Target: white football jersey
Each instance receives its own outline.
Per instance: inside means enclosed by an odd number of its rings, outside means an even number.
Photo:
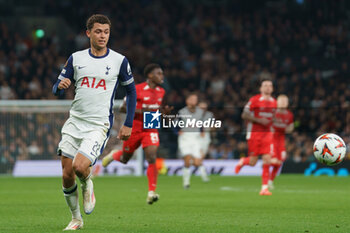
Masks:
[[[70,117],[71,117],[97,125],[100,125],[108,129],[112,126],[114,117],[112,108],[114,103],[115,94],[119,83],[125,86],[134,82],[130,66],[126,57],[110,49],[107,49],[107,53],[103,56],[99,57],[94,56],[91,52],[91,49],[86,49],[72,54],[65,65],[58,79],[70,78],[75,84],[75,97],[70,110]]]

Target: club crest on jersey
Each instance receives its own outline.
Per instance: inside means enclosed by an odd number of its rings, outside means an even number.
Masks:
[[[81,87],[85,86],[89,88],[96,88],[94,89],[103,88],[105,91],[106,89],[106,83],[104,79],[102,79],[97,82],[95,77],[89,79],[88,77],[84,77],[81,83]]]
[[[106,70],[105,74],[108,75],[109,74],[109,70],[112,68],[107,66],[109,65],[106,66]]]
[[[159,129],[160,127],[160,118],[161,114],[158,109],[157,112],[144,112],[143,115],[143,128],[146,129]]]

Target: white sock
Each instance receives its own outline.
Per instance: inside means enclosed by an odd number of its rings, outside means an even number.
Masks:
[[[190,172],[190,168],[183,167],[183,185],[185,186],[190,185],[190,178],[191,174]]]
[[[87,182],[91,181],[90,178],[92,174],[91,171],[90,173],[87,177],[82,179],[80,177],[79,179],[81,183],[83,189],[84,188],[85,190],[87,183]]]
[[[264,189],[268,189],[268,185],[262,185],[262,191]]]
[[[198,167],[202,180],[204,181],[208,181],[209,180],[208,177],[205,167],[202,165],[200,167],[199,165],[199,169]]]
[[[66,202],[69,207],[72,214],[72,218],[81,219],[81,215],[80,210],[78,196],[77,188],[77,184],[75,183],[72,187],[68,188],[63,188],[64,195]]]

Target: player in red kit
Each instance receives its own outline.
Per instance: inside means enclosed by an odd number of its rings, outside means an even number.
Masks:
[[[272,120],[276,109],[276,100],[271,96],[273,91],[273,84],[271,80],[264,79],[261,83],[260,90],[260,94],[253,96],[245,106],[241,117],[248,122],[247,131],[248,157],[241,158],[235,169],[235,173],[238,174],[241,168],[246,165],[255,166],[258,160],[258,156],[262,156],[263,163],[262,182],[262,187],[260,195],[269,195],[273,194],[268,189],[268,183],[270,176],[269,169],[271,161],[271,156],[273,152],[273,135],[271,131]]]
[[[272,156],[271,163],[272,170],[270,176],[268,184],[270,190],[274,188],[273,182],[282,164],[286,160],[285,137],[285,133],[291,133],[294,129],[293,114],[287,109],[289,101],[287,95],[279,95],[277,98],[277,107],[273,121],[273,136],[274,152]]]
[[[159,199],[159,195],[155,192],[157,183],[157,178],[158,172],[155,164],[156,160],[157,151],[159,144],[159,138],[157,129],[143,129],[143,112],[156,111],[160,109],[165,91],[160,85],[163,83],[164,77],[162,68],[157,64],[148,64],[144,70],[144,75],[147,79],[147,81],[136,85],[137,101],[136,109],[133,124],[132,134],[128,140],[123,142],[123,150],[113,150],[103,158],[102,165],[105,167],[114,160],[118,161],[124,164],[128,162],[137,148],[142,144],[146,159],[148,163],[147,173],[149,188],[147,199],[147,203],[151,204]],[[121,110],[123,110],[122,106]]]

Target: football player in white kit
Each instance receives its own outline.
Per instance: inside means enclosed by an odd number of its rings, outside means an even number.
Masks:
[[[125,87],[127,95],[127,117],[124,124],[119,132],[118,139],[127,140],[131,134],[136,102],[136,90],[130,66],[127,59],[122,55],[108,48],[107,45],[109,39],[111,26],[110,20],[105,15],[92,15],[87,21],[87,27],[86,34],[90,39],[90,48],[88,49],[76,52],[71,55],[66,63],[53,88],[53,93],[58,96],[74,82],[75,88],[75,97],[72,103],[69,118],[65,123],[62,129],[62,138],[58,146],[58,153],[61,157],[62,167],[63,190],[66,201],[72,214],[72,220],[64,230],[76,230],[83,227],[83,222],[79,206],[77,186],[75,180],[76,176],[80,179],[83,196],[84,213],[89,214],[94,210],[96,200],[94,194],[93,187],[93,183],[90,178],[91,174],[91,168],[101,154],[108,140],[114,119],[112,107],[113,107],[115,94],[119,83]]]
[[[207,155],[210,143],[211,143],[211,138],[210,133],[212,129],[213,128],[203,128],[200,139],[200,149],[202,162],[204,160],[206,155]],[[203,111],[202,120],[205,121],[209,119],[213,119],[214,117],[213,113],[209,111],[208,110],[208,104],[204,101],[200,101],[198,105],[198,107],[202,109]],[[209,181],[209,178],[206,178],[205,181]]]
[[[200,145],[201,129],[197,128],[184,128],[178,131],[178,143],[179,151],[184,160],[183,175],[183,185],[186,190],[190,187],[190,178],[191,174],[190,167],[192,163],[196,167],[197,167],[204,182],[208,181],[207,174],[205,168],[202,163],[202,158],[200,149]],[[195,119],[196,120],[202,120],[203,110],[197,106],[198,100],[198,96],[195,94],[190,94],[186,99],[186,106],[180,110],[178,114],[180,119],[184,121]]]

